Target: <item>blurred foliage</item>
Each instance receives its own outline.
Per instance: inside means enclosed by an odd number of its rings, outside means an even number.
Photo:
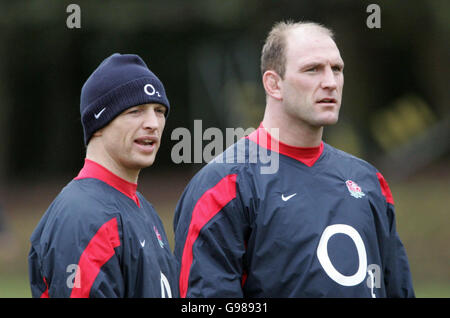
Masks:
[[[432,125],[437,121],[435,114],[431,112],[430,108],[423,100],[416,96],[404,96],[396,100],[385,110],[376,114],[373,118],[371,125],[371,132],[382,148],[387,151],[396,147],[419,135]]]
[[[194,119],[203,119],[205,127],[258,127],[264,108],[264,95],[259,72],[260,51],[265,37],[271,26],[278,20],[311,20],[323,23],[332,28],[346,64],[344,98],[340,117],[345,127],[330,127],[326,133],[327,140],[366,159],[375,160],[397,144],[407,141],[436,121],[449,114],[449,94],[447,77],[449,49],[449,1],[378,1],[381,9],[381,29],[369,29],[366,25],[368,1],[357,1],[219,0],[85,1],[76,1],[81,9],[81,29],[68,29],[66,7],[74,1],[19,0],[0,1],[0,135],[6,137],[0,145],[0,178],[37,178],[43,175],[73,175],[81,165],[84,155],[79,110],[79,94],[84,81],[104,58],[115,52],[139,54],[163,81],[173,106],[156,166],[166,170],[174,168],[169,152],[175,141],[170,140],[170,132],[177,127],[191,127]]]

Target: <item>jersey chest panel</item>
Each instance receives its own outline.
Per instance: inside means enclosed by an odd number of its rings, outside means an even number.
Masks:
[[[255,206],[255,212],[253,229],[249,244],[249,250],[254,249],[255,253],[250,253],[249,265],[256,281],[255,286],[260,286],[262,294],[268,294],[288,296],[325,296],[342,295],[343,288],[348,295],[371,297],[371,290],[366,283],[369,274],[367,270],[373,264],[379,267],[381,263],[374,216],[377,212],[371,202],[371,196],[374,190],[372,182],[365,177],[355,180],[353,176],[337,171],[320,170],[303,166],[294,167],[290,164],[280,164],[279,173],[272,175],[261,175],[256,190],[259,194],[259,204]],[[278,275],[270,274],[275,269],[282,272]],[[352,181],[350,190],[348,180]]]

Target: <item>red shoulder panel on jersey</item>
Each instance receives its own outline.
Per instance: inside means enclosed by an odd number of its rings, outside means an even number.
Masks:
[[[382,174],[378,172],[377,175],[381,188],[382,193],[384,197],[385,197],[387,202],[393,205],[394,205],[394,202],[393,197],[391,191],[387,182],[384,178]]]
[[[78,273],[80,281],[78,288],[75,285],[73,289],[70,298],[88,298],[93,284],[101,268],[115,253],[114,248],[120,246],[120,241],[117,220],[115,217],[103,224],[91,240],[81,255],[78,265]]]
[[[179,284],[181,297],[186,297],[190,270],[193,260],[193,246],[202,228],[227,204],[236,197],[236,174],[230,174],[222,179],[212,188],[206,191],[199,199],[194,207],[188,232],[184,247],[181,263],[180,279]]]

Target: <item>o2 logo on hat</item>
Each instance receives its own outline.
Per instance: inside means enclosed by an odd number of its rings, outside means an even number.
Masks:
[[[154,86],[151,84],[146,84],[144,87],[144,91],[147,95],[152,96],[156,93],[158,97],[162,97],[161,96],[159,92],[155,90]],[[149,87],[152,90],[150,91],[149,92]]]

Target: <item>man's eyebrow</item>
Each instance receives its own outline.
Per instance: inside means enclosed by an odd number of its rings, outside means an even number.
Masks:
[[[323,66],[327,63],[325,63],[321,61],[317,61],[313,62],[308,62],[299,66],[300,69],[306,69],[319,66]],[[344,68],[344,62],[342,61],[337,61],[339,62],[334,62],[330,64],[333,66],[337,66],[341,68]]]
[[[319,62],[317,61],[315,62],[308,62],[304,64],[300,65],[300,69],[305,69],[313,67],[322,66],[325,64],[323,62]]]

